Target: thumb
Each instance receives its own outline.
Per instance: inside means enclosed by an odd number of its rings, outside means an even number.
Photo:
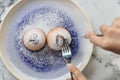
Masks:
[[[71,64],[67,64],[68,68],[78,80],[87,80],[87,79],[80,71],[80,70]]]
[[[100,37],[96,35],[96,34],[92,32],[88,32],[87,35],[90,41],[94,44],[98,46],[102,47],[103,43],[103,39],[104,41],[103,37]]]

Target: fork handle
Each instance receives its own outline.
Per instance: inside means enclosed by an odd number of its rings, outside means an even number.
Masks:
[[[70,72],[71,78],[71,80],[74,80],[72,72]]]
[[[70,71],[71,79],[72,80],[74,80],[73,75],[72,71],[71,73]],[[71,63],[71,59],[66,62]]]
[[[71,79],[72,80],[74,80],[73,75],[72,71],[71,73],[70,71]],[[71,58],[67,60],[67,63],[71,63]]]
[[[89,36],[85,35],[83,36],[82,37],[82,38],[87,39],[89,38],[87,37]],[[103,37],[103,34],[96,34],[97,36],[102,37]]]

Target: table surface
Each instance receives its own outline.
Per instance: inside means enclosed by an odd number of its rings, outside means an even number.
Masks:
[[[93,51],[93,54],[90,61],[89,62],[87,66],[84,70],[83,73],[87,76],[88,80],[120,80],[120,56],[115,54],[111,52],[106,51],[96,46],[95,47]],[[77,3],[81,5],[81,6],[89,17],[93,25],[93,28],[95,32],[99,34],[101,32],[99,31],[100,25],[104,24],[111,25],[112,22],[115,18],[120,16],[120,0],[75,0]],[[0,22],[2,21],[2,17],[3,17],[5,12],[7,12],[10,6],[14,4],[14,3],[18,1],[19,0],[0,0]],[[0,58],[0,80],[17,80],[5,67]]]

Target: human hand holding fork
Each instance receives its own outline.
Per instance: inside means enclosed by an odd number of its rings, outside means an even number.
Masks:
[[[87,78],[79,71],[80,70],[76,68],[76,67],[71,64],[71,59],[72,55],[71,50],[67,41],[67,39],[64,39],[63,44],[64,42],[62,49],[62,54],[64,59],[67,63],[67,65],[70,71],[71,77],[71,79],[69,78],[66,80],[87,80]],[[79,76],[78,77],[78,75],[79,75]]]

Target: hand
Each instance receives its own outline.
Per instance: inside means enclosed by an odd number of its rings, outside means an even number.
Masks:
[[[80,69],[78,69],[74,66],[72,64],[68,64],[69,71],[70,70],[73,74],[74,80],[87,80],[87,78],[78,70]],[[67,80],[71,80],[69,77]]]
[[[111,26],[106,25],[102,25],[100,28],[101,33],[102,31],[103,37],[100,37],[96,36],[96,34],[92,32],[88,32],[87,35],[90,41],[94,44],[101,47],[102,48],[116,53],[120,54],[120,18],[118,18],[114,20]]]

